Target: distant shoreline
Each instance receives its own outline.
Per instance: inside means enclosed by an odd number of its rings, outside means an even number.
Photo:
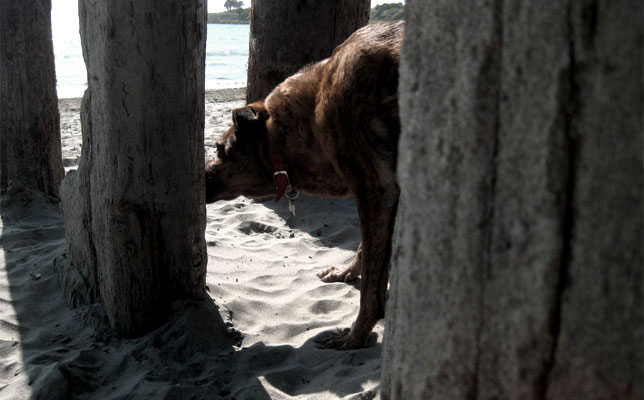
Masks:
[[[246,91],[246,87],[227,88],[205,89],[205,96],[206,98],[216,102],[239,101],[245,99]],[[66,106],[67,107],[79,107],[82,97],[61,97],[58,99],[60,107]]]
[[[218,13],[209,13],[207,17],[207,21],[210,25],[212,23],[223,24],[243,24],[248,25],[249,23],[250,7],[243,9],[236,9]]]
[[[228,25],[249,25],[249,23],[247,22],[207,22],[207,24],[211,24]]]
[[[404,18],[404,4],[400,2],[396,3],[390,3],[378,5],[371,9],[370,12],[369,23],[375,23],[399,20]],[[209,13],[207,20],[209,24],[230,24],[249,25],[250,7],[247,8],[231,9],[232,10],[216,13]]]

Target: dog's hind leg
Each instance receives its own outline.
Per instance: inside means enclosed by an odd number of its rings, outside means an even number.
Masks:
[[[351,263],[342,268],[338,267],[331,267],[320,272],[317,275],[322,281],[327,283],[334,282],[348,282],[357,279],[362,274],[362,242],[357,249],[355,257]]]
[[[365,179],[358,184],[355,191],[355,195],[359,214],[362,238],[362,251],[361,256],[362,274],[360,286],[360,307],[358,316],[350,331],[342,336],[330,338],[323,343],[323,347],[345,350],[364,347],[368,336],[378,320],[384,317],[391,252],[391,243],[398,200],[399,190],[394,181],[386,187],[369,184],[369,180]],[[375,179],[376,182],[384,180]]]

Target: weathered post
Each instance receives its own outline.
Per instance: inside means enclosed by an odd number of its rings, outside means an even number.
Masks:
[[[368,23],[370,6],[370,0],[334,0],[330,1],[292,0],[273,1],[269,0],[252,0],[250,23],[250,42],[248,72],[247,102],[264,99],[275,86],[304,66],[321,60],[330,56],[335,47],[341,43],[356,30]]]
[[[383,399],[635,399],[644,396],[643,246],[642,3],[629,1],[491,2],[407,1],[407,30],[401,57],[400,101],[402,128],[398,167],[401,193],[383,352],[382,393]]]
[[[206,14],[205,0],[185,2],[170,0],[132,2],[120,0],[105,2],[82,0],[79,6],[83,52],[88,72],[88,87],[82,103],[83,149],[78,171],[67,176],[62,185],[62,196],[69,263],[57,263],[70,302],[101,301],[114,328],[123,335],[131,336],[143,333],[159,324],[167,315],[169,303],[178,298],[194,298],[203,294],[207,259],[205,242],[204,153],[203,145]]]
[[[3,0],[0,4],[0,186],[5,187],[12,179],[20,177],[32,180],[40,190],[51,195],[58,197],[60,184],[64,174],[61,152],[60,135],[60,127],[51,23],[51,0]]]

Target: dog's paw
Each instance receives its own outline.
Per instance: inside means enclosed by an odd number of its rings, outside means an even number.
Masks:
[[[316,276],[326,283],[337,282],[348,282],[357,279],[357,276],[353,276],[351,268],[330,267],[318,273]]]
[[[347,350],[359,349],[365,347],[365,340],[362,338],[356,337],[350,329],[347,328],[342,331],[338,329],[337,333],[330,333],[316,341],[321,345],[319,347],[324,349]]]

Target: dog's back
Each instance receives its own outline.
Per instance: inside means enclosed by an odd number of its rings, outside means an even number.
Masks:
[[[397,22],[369,25],[357,31],[335,49],[333,53],[321,70],[321,84],[319,90],[320,95],[333,94],[337,97],[342,96],[353,98],[356,105],[367,103],[373,106],[381,105],[388,108],[397,97],[399,54],[404,32],[404,22]],[[322,103],[323,98],[319,98],[317,102]]]
[[[398,138],[400,133],[397,93],[399,54],[404,32],[404,22],[373,24],[361,28],[335,49],[329,58],[306,67],[277,86],[265,100],[265,105],[270,116],[270,132],[278,147],[289,153],[285,158],[293,167],[294,171],[305,170],[311,175],[330,177],[324,185],[320,186],[312,193],[333,195],[348,194],[349,181],[354,169],[365,170],[365,163],[376,162],[375,168],[379,170],[369,174],[384,174],[394,180]],[[355,157],[359,152],[363,161]]]
[[[397,145],[400,132],[400,124],[398,108],[398,78],[399,54],[404,32],[404,22],[369,25],[357,31],[341,45],[337,48],[321,70],[320,84],[317,96],[315,115],[320,137],[336,136],[334,145],[344,150],[337,153],[335,157],[353,157],[355,151],[371,153],[371,157],[379,159],[381,168],[395,172]]]

